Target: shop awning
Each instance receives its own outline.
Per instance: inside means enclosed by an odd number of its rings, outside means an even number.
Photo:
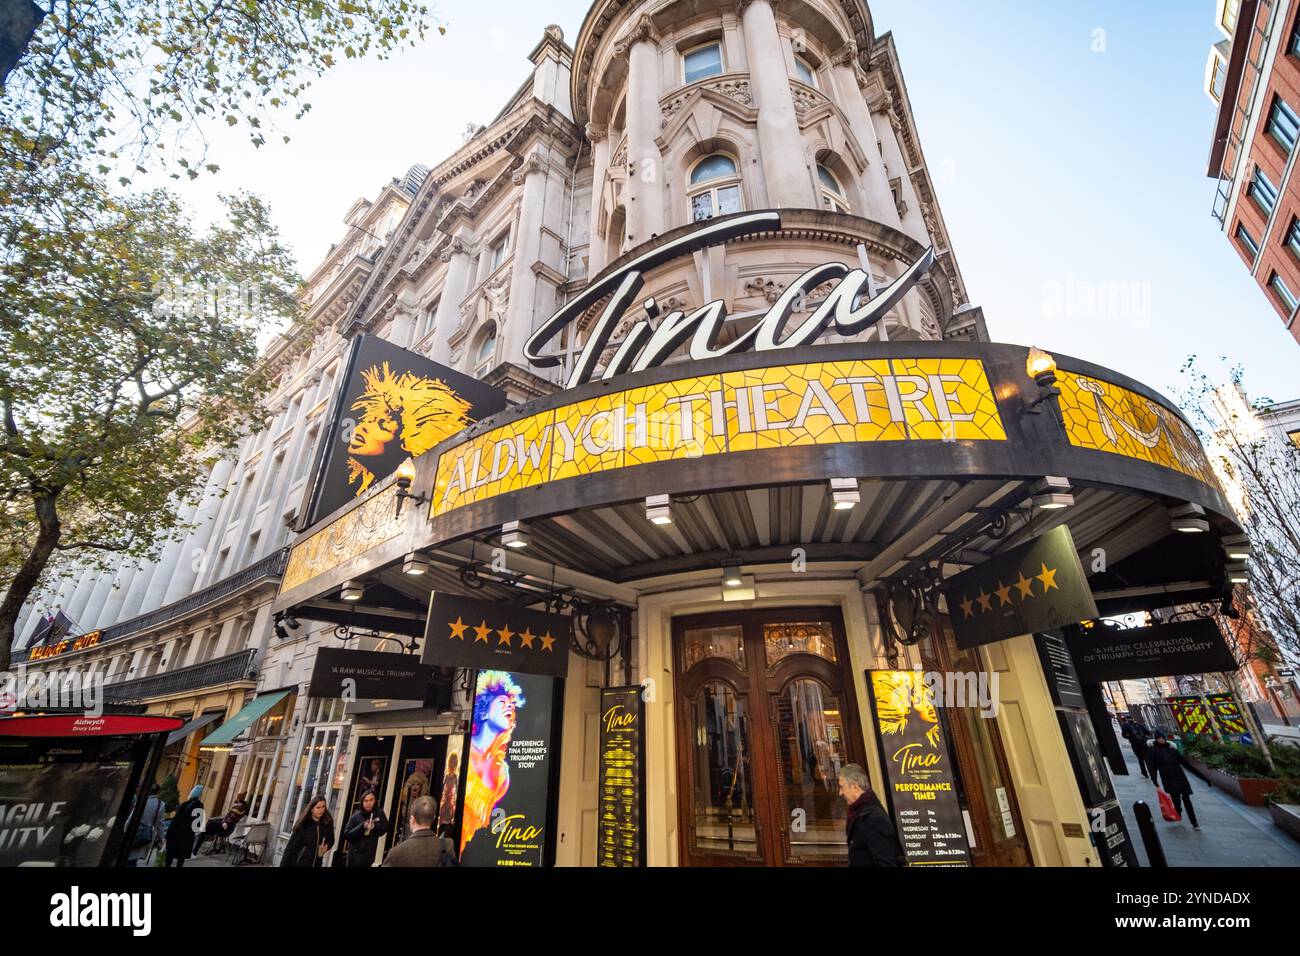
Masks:
[[[168,735],[165,745],[170,745],[186,738],[196,730],[206,726],[223,716],[221,711],[211,711],[189,721]]]
[[[203,741],[200,749],[217,749],[228,748],[237,737],[288,695],[288,689],[262,694],[256,697],[220,728]]]

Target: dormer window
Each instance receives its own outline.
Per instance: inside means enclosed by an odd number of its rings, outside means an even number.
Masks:
[[[683,60],[684,66],[684,73],[683,82],[689,84],[713,76],[721,74],[723,70],[723,63],[721,45],[715,41],[694,48],[685,52]]]

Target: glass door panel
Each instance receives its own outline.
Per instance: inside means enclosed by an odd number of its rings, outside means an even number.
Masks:
[[[840,698],[815,679],[798,679],[789,683],[783,691],[772,697],[778,756],[777,764],[785,819],[780,831],[785,835],[784,857],[792,862],[847,863],[845,831],[846,806],[839,796],[838,775],[840,767],[850,762],[846,754],[846,736]]]
[[[703,855],[757,859],[761,857],[760,834],[754,807],[754,776],[749,715],[745,697],[736,693],[730,685],[720,681],[710,681],[696,693],[690,705],[689,726],[694,730],[688,743],[692,817],[689,822],[691,850]]]

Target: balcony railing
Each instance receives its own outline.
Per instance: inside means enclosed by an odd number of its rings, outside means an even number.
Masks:
[[[250,648],[224,657],[172,671],[107,685],[104,689],[105,702],[119,703],[139,701],[246,680],[251,682],[256,676],[256,648]]]
[[[206,588],[173,603],[103,629],[100,643],[152,628],[186,616],[223,599],[262,579],[281,576],[290,551],[287,547],[277,551]]]

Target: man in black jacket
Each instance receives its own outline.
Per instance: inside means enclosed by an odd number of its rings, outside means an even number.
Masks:
[[[906,858],[898,839],[892,820],[871,789],[868,775],[860,765],[848,764],[840,769],[838,781],[840,793],[848,804],[848,815],[846,821],[846,833],[849,850],[849,866],[854,867],[877,866],[889,867],[906,866]]]

